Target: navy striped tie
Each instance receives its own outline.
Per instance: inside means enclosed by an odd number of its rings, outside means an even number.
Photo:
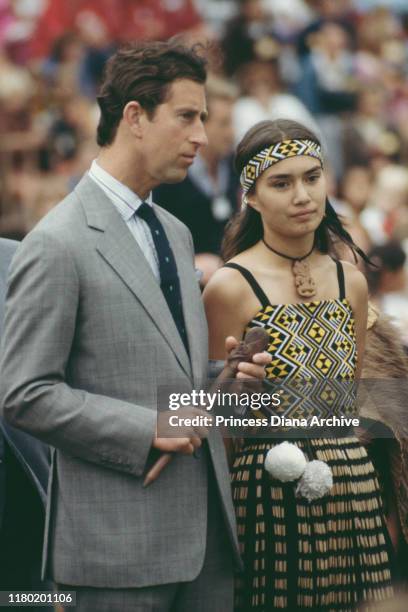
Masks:
[[[156,250],[159,263],[160,281],[160,286],[185,347],[189,354],[188,341],[186,331],[182,303],[180,285],[175,258],[164,229],[151,206],[144,201],[137,210],[136,214],[146,222],[149,226]]]

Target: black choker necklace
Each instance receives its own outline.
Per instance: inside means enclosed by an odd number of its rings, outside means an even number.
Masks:
[[[309,264],[304,260],[311,255],[315,247],[314,244],[308,253],[300,257],[293,257],[282,253],[276,250],[266,243],[265,239],[262,237],[262,242],[269,250],[282,257],[291,261],[292,261],[292,272],[294,276],[295,287],[298,295],[303,298],[310,298],[316,296],[316,286],[313,278],[311,277]]]
[[[271,247],[265,240],[266,239],[262,238],[262,241],[267,248],[276,254],[282,257],[292,261],[301,261],[305,259],[310,256],[313,251],[315,247],[315,245],[314,244],[308,253],[300,257],[295,257],[284,254]]]

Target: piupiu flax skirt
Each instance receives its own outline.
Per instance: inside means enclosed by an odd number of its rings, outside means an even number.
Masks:
[[[312,502],[295,497],[296,483],[283,483],[270,477],[263,466],[267,451],[280,441],[245,440],[243,448],[236,454],[232,470],[232,487],[238,527],[238,534],[245,570],[236,580],[236,612],[283,610],[333,610],[350,611],[359,608],[362,603],[372,603],[391,598],[390,541],[386,530],[381,499],[376,474],[364,448],[355,437],[290,441],[297,444],[310,459],[320,459],[329,464],[333,473],[333,487],[328,495]]]

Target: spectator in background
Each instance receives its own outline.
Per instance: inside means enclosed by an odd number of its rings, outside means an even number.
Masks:
[[[313,18],[313,12],[307,1],[303,0],[264,0],[264,5],[269,14],[272,15],[274,22],[274,29],[277,33],[279,38],[292,41],[298,35],[301,30],[307,26]]]
[[[83,151],[90,139],[94,142],[94,133],[97,120],[94,103],[81,96],[81,72],[84,55],[88,51],[80,34],[67,32],[55,42],[52,55],[41,63],[26,65],[17,63],[10,53],[10,47],[6,46],[0,53],[0,181],[1,235],[21,239],[32,226],[52,204],[57,202],[73,185],[77,176],[83,173]],[[38,196],[46,188],[47,195],[41,200]]]
[[[237,208],[238,203],[239,181],[233,169],[232,153],[234,140],[232,121],[232,111],[236,96],[235,88],[226,82],[215,78],[209,80],[207,86],[207,105],[209,114],[206,124],[208,145],[200,150],[184,181],[176,184],[163,184],[154,190],[154,200],[186,224],[192,233],[196,258],[196,267],[203,272],[201,282],[204,287],[212,274],[222,264],[219,253],[225,225]]]
[[[392,318],[400,329],[405,346],[408,345],[408,314],[407,271],[405,267],[407,257],[405,252],[401,245],[397,242],[390,241],[383,245],[374,247],[369,254],[370,259],[375,266],[367,266],[366,275],[370,294],[370,298],[380,311]]]
[[[319,30],[315,33],[311,50],[302,62],[303,71],[296,89],[297,94],[307,107],[318,119],[326,144],[329,160],[337,177],[342,175],[344,164],[342,146],[343,115],[353,110],[355,105],[355,86],[353,57],[350,37],[346,29],[337,22],[322,22]]]
[[[46,59],[42,67],[42,73],[49,88],[52,88],[61,94],[80,94],[80,84],[79,79],[81,71],[81,65],[83,61],[85,49],[81,39],[78,35],[73,32],[66,32],[54,41],[50,57]]]
[[[30,54],[31,39],[36,27],[36,23],[44,8],[45,0],[0,0],[0,48],[7,47],[13,60],[19,63],[24,63],[29,58]]]
[[[309,56],[305,59],[303,80],[299,83],[299,95],[311,111],[317,114],[336,113],[354,109],[354,91],[355,83],[353,79],[353,56],[351,52],[350,38],[348,33],[344,27],[337,22],[323,22],[315,36]]]
[[[364,252],[368,252],[371,247],[371,243],[369,235],[362,223],[360,217],[368,202],[372,191],[372,173],[369,168],[362,166],[351,166],[345,173],[342,180],[340,188],[340,196],[347,208],[344,221],[345,226],[355,242]]]
[[[361,214],[361,220],[369,235],[372,243],[380,245],[391,239],[403,240],[408,238],[408,171],[405,167],[395,164],[388,164],[376,171],[372,193],[369,204]]]
[[[372,171],[367,166],[352,166],[348,168],[343,177],[340,189],[341,191],[341,196],[347,203],[352,211],[354,220],[358,221],[360,215],[367,205],[372,191]]]
[[[3,136],[6,132],[17,131],[25,131],[29,128],[31,121],[30,103],[35,92],[35,82],[27,69],[16,64],[12,61],[7,49],[0,49],[0,132]],[[4,148],[4,142],[2,142],[0,147]]]
[[[354,39],[354,22],[356,18],[353,4],[353,0],[343,0],[341,3],[336,0],[305,0],[310,12],[310,17],[309,22],[296,38],[296,45],[299,56],[303,58],[309,54],[314,44],[314,36],[325,22],[332,21],[343,25]],[[265,0],[268,2],[274,2],[274,0]]]
[[[310,128],[313,132],[321,133],[313,117],[302,102],[295,96],[286,91],[279,73],[277,61],[268,61],[256,60],[241,67],[239,74],[241,87],[243,95],[236,101],[233,112],[235,141],[239,142],[245,133],[254,125],[260,121],[282,118],[295,120]]]
[[[164,40],[180,32],[199,30],[202,25],[202,21],[194,6],[193,0],[124,0],[71,0],[67,2],[63,0],[48,0],[47,6],[37,26],[36,34],[33,40],[33,56],[40,58],[47,56],[54,40],[68,30],[77,32],[84,36],[88,42],[97,42],[98,47],[103,43],[107,47],[112,43],[125,43],[137,40]]]
[[[344,157],[348,165],[361,164],[378,160],[397,159],[401,149],[401,144],[398,135],[391,125],[386,106],[387,94],[378,82],[360,87],[357,96],[356,111],[345,126],[344,135]]]
[[[44,132],[35,129],[33,107],[37,91],[37,83],[26,67],[20,66],[12,61],[7,48],[0,50],[0,189],[1,233],[11,238],[22,238],[21,227],[20,200],[16,193],[19,191],[24,165],[34,166],[37,160],[38,149],[42,146],[44,138]]]
[[[232,20],[238,14],[239,8],[236,0],[194,0],[195,5],[204,22],[208,25],[218,40],[222,35],[225,28],[225,24]]]
[[[82,15],[82,18],[78,20],[76,31],[66,31],[53,42],[50,56],[44,61],[40,69],[43,79],[49,90],[53,92],[53,96],[79,95],[94,98],[100,81],[102,77],[104,65],[110,54],[114,51],[115,45],[110,41],[106,27],[97,16],[89,12]]]
[[[386,9],[372,10],[363,17],[360,16],[358,29],[356,31],[356,39],[355,62],[359,80],[368,83],[382,80],[388,70],[399,64],[404,64],[404,37],[401,19]]]
[[[95,123],[90,103],[87,99],[79,97],[69,96],[59,100],[59,105],[55,113],[49,128],[47,145],[50,157],[49,161],[51,169],[57,168],[60,173],[71,175],[70,165],[75,165],[79,149],[82,143],[92,139],[94,131]]]
[[[224,69],[227,76],[233,76],[243,64],[258,59],[270,59],[277,56],[279,52],[279,46],[274,35],[273,22],[269,15],[266,11],[262,0],[238,0],[239,14],[227,23],[224,37],[221,41],[221,46],[224,58]]]
[[[37,24],[35,35],[32,40],[32,57],[38,59],[42,59],[50,54],[54,41],[68,31],[75,32],[80,35],[85,34],[95,37],[103,37],[110,41],[118,40],[123,21],[124,0],[116,0],[71,0],[67,2],[63,0],[48,0],[44,10]]]

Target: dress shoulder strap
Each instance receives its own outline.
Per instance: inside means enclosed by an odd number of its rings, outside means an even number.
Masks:
[[[261,304],[263,308],[264,308],[270,304],[270,302],[268,298],[252,274],[249,270],[238,264],[234,263],[228,263],[223,266],[234,269],[235,269],[241,273],[251,287],[254,293]]]
[[[339,299],[341,300],[345,299],[345,286],[344,271],[342,263],[338,260],[337,259],[333,260],[335,261],[337,269],[337,273],[339,288]]]

